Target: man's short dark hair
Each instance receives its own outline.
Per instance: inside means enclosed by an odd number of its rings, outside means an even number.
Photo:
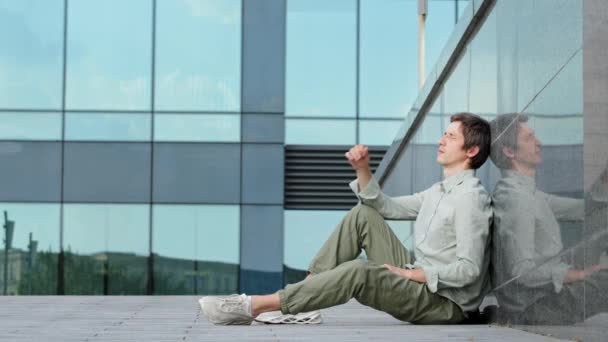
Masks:
[[[512,169],[512,161],[504,154],[503,150],[506,146],[516,152],[517,148],[517,139],[519,131],[519,125],[528,121],[528,117],[525,115],[517,113],[500,114],[493,120],[490,123],[492,135],[491,152],[490,157],[492,161],[498,168],[505,169]]]
[[[470,113],[463,112],[452,115],[449,122],[461,122],[462,132],[464,136],[464,149],[468,149],[476,146],[479,148],[479,152],[470,160],[470,168],[477,169],[483,165],[487,159],[490,152],[491,132],[489,123],[484,119],[477,115]]]

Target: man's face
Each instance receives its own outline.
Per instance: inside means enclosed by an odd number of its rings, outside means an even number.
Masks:
[[[464,148],[464,137],[461,126],[461,121],[450,122],[443,135],[439,140],[439,145],[437,153],[437,162],[444,167],[448,167],[465,163],[468,158],[466,151]]]
[[[518,123],[517,149],[514,153],[513,160],[518,162],[520,165],[524,165],[530,167],[535,167],[539,165],[542,160],[541,148],[541,144],[535,135],[534,131],[524,122]]]

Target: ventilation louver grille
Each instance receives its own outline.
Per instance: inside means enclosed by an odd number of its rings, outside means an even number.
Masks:
[[[285,209],[292,209],[342,210],[352,208],[358,201],[347,184],[356,177],[354,172],[343,155],[351,146],[285,146]],[[374,173],[387,150],[387,147],[368,147],[371,155],[370,164]]]

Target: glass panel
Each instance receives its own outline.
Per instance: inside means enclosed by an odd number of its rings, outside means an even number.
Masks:
[[[65,136],[65,140],[77,140],[84,141],[88,140],[95,141],[105,140],[110,141],[149,141],[151,133],[151,114],[121,113],[66,113]]]
[[[417,77],[415,76],[417,71],[417,22],[416,18],[417,8],[417,1],[371,0],[361,0],[360,45],[360,117],[401,117],[407,113],[418,92]]]
[[[296,119],[285,119],[286,131],[286,144],[295,144],[334,145],[348,145],[356,143],[356,120],[318,120]]]
[[[13,222],[13,235],[11,246],[8,250],[7,276],[8,280],[6,290],[7,295],[51,295],[56,293],[57,285],[57,269],[60,229],[59,231],[60,213],[59,204],[46,204],[0,203],[0,213],[3,225],[7,224],[5,218]],[[0,246],[0,291],[4,292],[5,286],[4,282],[6,246],[4,238]],[[1,235],[4,236],[4,228]]]
[[[0,113],[0,139],[11,140],[61,140],[62,132],[62,117],[61,113],[16,113],[8,112]]]
[[[534,1],[517,0],[513,1],[498,1],[494,10],[497,14],[497,39],[500,53],[497,57],[502,68],[510,68],[509,72],[504,74],[503,87],[516,87],[512,93],[516,106],[516,111],[522,111],[552,78],[582,46],[582,8],[582,1],[562,0],[546,0]]]
[[[150,190],[151,145],[147,143],[71,143],[65,143],[64,172],[64,201],[77,202],[114,202],[147,203],[150,199]]]
[[[153,249],[155,257],[154,266],[155,294],[229,294],[237,291],[239,265],[240,213],[240,206],[216,205],[193,206],[189,205],[155,205],[153,216]]]
[[[183,141],[236,142],[240,141],[240,115],[232,114],[221,115],[201,114],[156,114],[155,119],[155,131],[154,133],[155,141]]]
[[[157,4],[155,108],[161,110],[240,111],[240,92],[241,24],[241,0],[208,0],[202,1],[180,0],[159,0]]]
[[[64,0],[12,1],[0,1],[0,40],[2,44],[0,51],[0,108],[60,109],[62,108],[63,48],[63,24]]]
[[[287,4],[286,97],[286,116],[328,116],[355,117],[356,71],[356,10],[357,2],[353,0],[289,0]]]
[[[98,295],[102,294],[119,295],[126,295],[145,294],[147,281],[147,259],[149,255],[149,205],[112,205],[90,204],[64,204],[64,210],[63,242],[65,257],[65,293],[72,295]]]
[[[59,202],[61,198],[61,143],[57,142],[0,142],[0,189],[0,201],[16,201],[39,202],[51,201]]]
[[[306,276],[306,271],[314,256],[328,238],[335,227],[341,220],[348,211],[322,211],[300,210],[284,210],[284,217],[284,283],[286,284],[298,282]]]
[[[118,0],[97,1],[93,0],[71,1],[68,10],[67,72],[66,105],[68,109],[106,109],[129,110],[150,110],[151,45],[152,29],[151,24],[152,14],[151,1],[143,0],[122,1]]]
[[[241,177],[241,146],[237,144],[217,144],[157,143],[154,150],[154,202],[173,203],[240,203]]]
[[[360,120],[359,122],[360,132],[359,143],[367,145],[372,145],[387,146],[391,145],[393,138],[397,133],[403,121],[391,120],[393,121],[383,120]]]

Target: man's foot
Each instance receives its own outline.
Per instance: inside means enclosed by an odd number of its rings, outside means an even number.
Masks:
[[[320,324],[322,321],[321,314],[319,310],[314,311],[306,312],[299,313],[295,315],[289,314],[282,314],[281,311],[275,311],[263,313],[259,315],[255,318],[255,321],[270,324]]]
[[[225,296],[207,296],[199,299],[199,303],[201,307],[203,315],[211,322],[217,325],[248,325],[252,323],[253,319],[251,312],[251,299],[244,294]]]

